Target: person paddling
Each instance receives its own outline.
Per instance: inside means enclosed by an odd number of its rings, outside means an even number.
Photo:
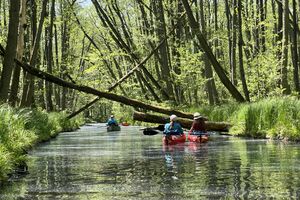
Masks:
[[[194,120],[190,130],[189,129],[188,138],[191,141],[197,140],[198,142],[202,142],[207,141],[208,137],[206,130],[206,128],[205,121],[208,120],[204,117],[200,115],[201,114],[197,112],[192,116],[194,116]],[[195,139],[196,138],[198,139]]]
[[[107,125],[110,126],[118,126],[118,122],[117,121],[114,117],[114,115],[111,115],[107,122]]]
[[[175,115],[171,115],[170,118],[170,123],[165,124],[164,130],[163,133],[164,135],[163,140],[165,144],[174,144],[182,142],[186,141],[185,140],[185,135],[181,126],[180,123],[177,122],[177,116]]]
[[[164,130],[163,132],[166,136],[173,135],[178,135],[183,134],[183,130],[181,126],[177,121],[177,116],[175,115],[171,115],[170,118],[170,123],[165,124]]]

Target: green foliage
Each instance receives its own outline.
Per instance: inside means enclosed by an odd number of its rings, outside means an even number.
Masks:
[[[55,134],[62,131],[72,131],[79,128],[80,125],[84,123],[84,122],[83,118],[79,117],[76,117],[70,120],[66,118],[67,116],[68,115],[64,112],[59,113],[53,112],[48,115],[49,117],[49,123],[52,124],[52,127],[56,127],[56,129],[57,129]]]
[[[193,108],[189,111],[192,112],[199,112],[204,116],[209,118],[209,120],[214,121],[229,121],[229,120],[235,111],[239,109],[240,105],[241,104],[235,103],[231,103],[231,104],[216,106],[210,106],[202,107],[198,109],[197,108]]]
[[[217,121],[229,121],[233,125],[230,129],[230,134],[235,135],[246,136],[258,138],[272,138],[277,139],[300,140],[300,101],[294,97],[278,97],[276,98],[269,98],[258,102],[241,104],[237,104],[237,103],[213,107],[209,107],[198,109],[197,111],[208,117],[210,120]],[[196,112],[196,109],[191,110]]]
[[[250,104],[246,104],[239,110],[236,113],[232,118],[233,128],[229,131],[233,134],[238,135],[243,135],[255,137],[263,137],[296,140],[300,140],[300,128],[299,123],[300,117],[298,113],[300,112],[300,101],[295,98],[291,97],[285,97],[279,98],[266,99],[259,102]]]
[[[106,113],[95,113],[98,120],[95,121],[106,122],[111,114],[113,114],[118,122],[120,123],[125,122],[133,123],[132,119],[133,111],[134,110],[132,107],[124,105],[120,105],[119,103],[111,103],[110,101],[109,105],[110,105],[109,109],[106,110]]]
[[[13,166],[12,165],[11,159],[12,161],[11,155],[5,147],[0,142],[0,180],[6,177],[7,177],[7,175],[11,170]]]
[[[33,130],[38,137],[40,141],[43,141],[49,139],[49,137],[53,136],[53,134],[57,132],[57,130],[58,132],[60,127],[54,123],[52,123],[49,121],[49,117],[47,113],[45,111],[35,110],[31,110],[27,109],[22,111],[25,119],[25,129]]]
[[[79,127],[80,124],[82,124],[82,119],[77,118],[70,120],[66,120],[66,113],[51,113],[49,114],[44,111],[36,109],[34,110],[26,108],[24,109],[14,109],[7,105],[2,105],[0,108],[0,180],[6,177],[7,173],[8,173],[15,167],[20,165],[26,161],[26,151],[38,142],[47,140],[52,137],[53,137],[61,131],[69,131]]]

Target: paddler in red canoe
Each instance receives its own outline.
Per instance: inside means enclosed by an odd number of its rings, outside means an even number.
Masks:
[[[180,123],[177,122],[177,116],[175,115],[171,115],[170,118],[170,123],[165,124],[164,130],[163,133],[164,134],[163,141],[166,144],[175,144],[183,142],[185,142],[186,137],[180,124]]]
[[[201,114],[197,112],[192,116],[194,116],[194,120],[191,128],[188,134],[188,140],[191,142],[198,142],[202,143],[203,142],[207,142],[208,140],[208,136],[205,125],[206,118],[200,115]]]

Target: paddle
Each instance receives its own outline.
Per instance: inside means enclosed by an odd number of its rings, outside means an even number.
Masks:
[[[143,134],[146,135],[155,135],[161,133],[161,131],[165,130],[164,129],[164,125],[162,124],[156,127],[151,127],[140,129],[143,130]]]
[[[166,125],[161,124],[156,127],[154,129],[162,131],[164,131],[164,126]]]
[[[146,135],[152,135],[150,136],[155,135],[160,133],[162,132],[153,128],[147,128],[143,130],[143,134]]]

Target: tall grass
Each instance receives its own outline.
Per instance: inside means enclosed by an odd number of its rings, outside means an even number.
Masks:
[[[38,142],[45,141],[52,137],[56,135],[61,131],[67,131],[72,130],[78,128],[82,120],[77,119],[71,120],[66,120],[66,113],[51,113],[49,114],[44,111],[39,110],[25,109],[14,109],[7,105],[2,105],[0,108],[0,180],[5,179],[8,173],[13,169],[19,166],[24,164],[26,160],[25,152]]]
[[[226,105],[212,107],[200,108],[197,111],[206,116],[213,121],[225,121],[229,122],[233,125],[228,132],[233,135],[248,136],[258,138],[272,138],[277,139],[300,140],[300,101],[294,97],[279,97],[277,98],[271,98],[252,103],[239,104],[235,103]],[[190,110],[194,112],[196,109]]]
[[[243,135],[262,138],[266,137],[269,138],[283,139],[296,140],[300,140],[300,101],[293,97],[283,97],[279,98],[266,99],[255,103],[245,104],[231,116],[231,121],[234,126],[230,129],[230,133],[236,135]]]
[[[189,111],[192,112],[198,112],[207,117],[212,121],[229,121],[229,120],[233,114],[235,112],[240,108],[241,104],[235,103],[231,103],[233,104],[229,104],[217,106],[209,106],[198,108],[194,108]]]

